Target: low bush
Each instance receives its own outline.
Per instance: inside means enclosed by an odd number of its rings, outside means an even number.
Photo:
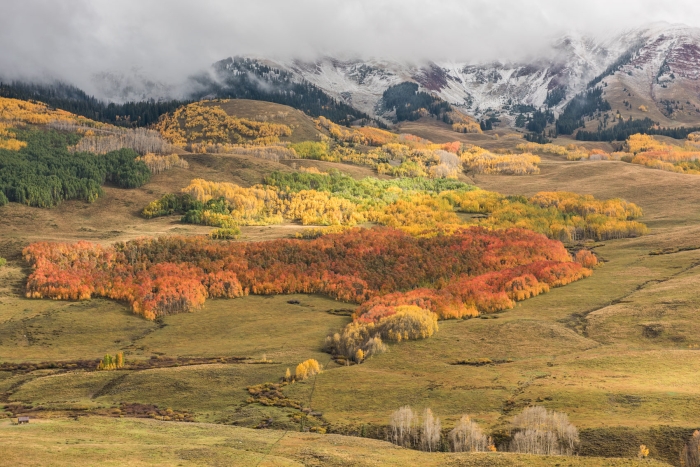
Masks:
[[[425,309],[410,305],[403,305],[394,308],[376,322],[365,322],[355,321],[347,325],[341,333],[336,333],[326,338],[326,349],[335,355],[339,355],[349,359],[354,359],[358,363],[371,356],[384,352],[386,348],[385,342],[400,342],[404,340],[412,340],[428,338],[438,331],[437,315]]]

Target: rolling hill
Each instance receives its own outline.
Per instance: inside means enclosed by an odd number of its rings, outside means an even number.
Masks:
[[[536,71],[481,67],[412,66],[381,61],[371,68],[326,58],[316,69],[297,61],[286,63],[282,89],[295,83],[340,103],[326,110],[344,122],[363,122],[362,112],[390,121],[381,101],[388,86],[408,81],[465,111],[470,107],[454,100],[462,93],[502,114],[502,128],[481,133],[458,133],[432,115],[402,122],[390,132],[370,127],[345,127],[252,93],[253,99],[213,99],[189,104],[167,115],[190,144],[165,144],[160,158],[174,151],[184,162],[165,171],[152,170],[135,151],[126,162],[148,173],[138,184],[117,184],[107,169],[94,176],[99,196],[66,196],[45,207],[11,199],[1,206],[0,255],[8,260],[0,269],[0,453],[17,465],[44,463],[228,465],[570,465],[575,466],[680,465],[680,454],[697,425],[699,347],[697,311],[700,247],[698,243],[697,176],[633,163],[629,153],[612,160],[613,144],[592,141],[567,150],[565,137],[553,145],[528,144],[506,125],[517,93],[520,105],[540,106],[560,85],[567,96],[553,107],[559,112],[592,82],[625,118],[648,115],[668,125],[696,124],[688,94],[694,85],[695,31],[666,25],[618,36],[614,43],[569,38],[556,44],[567,66],[555,72],[553,59]],[[373,225],[401,226],[401,218],[418,224],[438,214],[461,229],[470,223],[517,228],[497,231],[504,236],[587,218],[595,222],[612,221],[617,227],[636,218],[647,226],[630,235],[538,237],[555,247],[540,264],[550,272],[555,257],[571,265],[582,251],[600,265],[571,284],[561,271],[552,273],[552,291],[538,284],[540,268],[513,278],[484,270],[484,283],[459,282],[464,298],[447,305],[466,304],[475,291],[498,285],[507,303],[489,295],[473,311],[434,323],[436,331],[414,340],[386,329],[388,320],[407,316],[448,298],[450,283],[443,276],[423,280],[415,269],[437,271],[458,256],[467,259],[481,245],[501,245],[506,254],[490,253],[463,268],[499,267],[540,251],[522,235],[512,244],[490,237],[450,244],[452,232],[415,230],[415,239],[378,242],[369,234],[356,238],[351,235]],[[391,445],[393,415],[408,404],[420,413],[429,408],[442,420],[439,450],[450,449],[450,431],[468,413],[501,452],[510,449],[516,416],[533,405],[563,413],[578,430],[577,457],[527,455],[504,452],[456,453],[417,452]],[[42,177],[80,176],[83,162],[97,163],[109,157],[91,149],[104,139],[121,141],[153,130],[115,128],[39,105],[12,102],[12,108],[32,108],[45,118],[3,118],[1,166],[12,157],[28,167],[44,156]],[[179,287],[186,274],[196,288],[207,282],[207,300],[178,313],[138,316],[136,296],[106,294],[127,282],[148,297]],[[479,156],[503,166],[521,157],[538,161],[528,175],[472,169],[466,163]],[[236,213],[261,211],[240,224],[240,238],[205,238]],[[183,191],[199,209],[173,209],[148,219],[143,208],[163,199],[184,200]],[[330,290],[359,291],[373,280],[381,290],[362,308]],[[357,213],[357,226],[324,220],[320,214],[331,204]],[[422,179],[392,171],[405,164],[452,167],[449,172],[424,170]],[[361,353],[332,350],[353,332],[366,334]],[[324,372],[290,381],[286,372],[314,359]],[[80,296],[64,294],[61,281],[75,272],[87,274],[69,285],[95,288]],[[116,352],[126,358],[126,366],[97,370],[97,362]],[[644,91],[649,83],[649,97],[676,91],[675,103],[654,107]],[[213,287],[224,280],[250,289],[227,296]],[[415,242],[431,252],[418,262],[405,254]],[[262,157],[262,148],[288,152],[296,157]],[[27,286],[44,279],[47,301]],[[230,78],[244,72],[231,61],[222,62]],[[22,414],[33,417],[28,427],[7,421]],[[57,172],[51,158],[59,156],[72,164]],[[308,276],[280,267],[281,260],[298,265]],[[340,230],[327,237],[305,225]],[[328,270],[314,270],[322,254],[327,254]],[[522,83],[521,94],[505,83],[510,79]],[[280,76],[272,66],[256,77]],[[501,224],[484,224],[499,211]],[[585,154],[585,160],[568,159],[571,152]],[[207,277],[193,277],[195,264]],[[41,244],[66,243],[42,251]],[[646,448],[651,459],[635,459]],[[250,282],[261,270],[270,276]],[[345,241],[352,249],[333,249]],[[586,116],[587,129],[598,124]],[[156,140],[173,136],[164,130]]]

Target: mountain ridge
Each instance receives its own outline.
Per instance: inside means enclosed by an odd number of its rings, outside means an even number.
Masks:
[[[638,92],[647,91],[648,99],[656,102],[659,87],[678,78],[695,81],[700,78],[700,29],[678,24],[655,23],[644,27],[628,30],[616,35],[598,39],[578,34],[568,34],[557,39],[552,45],[551,53],[527,62],[502,63],[497,61],[484,64],[454,61],[419,61],[413,62],[382,59],[341,59],[325,56],[313,61],[293,59],[279,60],[248,56],[268,65],[294,74],[298,79],[310,82],[337,99],[375,117],[381,117],[381,94],[390,86],[406,81],[416,82],[424,90],[435,94],[466,113],[479,117],[492,113],[502,113],[515,104],[543,107],[548,94],[559,87],[564,90],[565,98],[552,108],[556,111],[560,110],[577,94],[585,90],[591,82],[607,72],[613,72],[594,83],[608,86],[616,73],[622,72],[634,74],[634,70],[644,69],[645,79],[635,84]],[[627,54],[630,59],[620,61]]]
[[[293,93],[317,94],[319,100],[311,113],[315,115],[334,114],[338,122],[368,121],[368,117],[390,125],[395,115],[382,105],[382,94],[391,86],[405,82],[417,83],[420,89],[444,100],[463,113],[481,119],[498,118],[503,124],[514,126],[520,114],[547,107],[557,118],[564,108],[578,94],[594,86],[605,87],[604,98],[610,101],[613,112],[628,118],[649,117],[665,126],[673,126],[696,123],[700,115],[700,29],[681,24],[653,23],[641,27],[595,37],[579,33],[564,34],[552,42],[550,48],[527,60],[474,62],[451,60],[399,60],[384,58],[343,58],[326,55],[313,60],[294,58],[283,59],[250,55],[220,60],[207,69],[195,72],[184,82],[172,84],[154,82],[138,70],[131,74],[100,73],[92,76],[103,100],[118,102],[128,99],[183,100],[224,97],[240,97],[269,100],[272,91],[280,103],[289,103],[300,98]],[[648,114],[642,115],[635,109],[647,108]]]

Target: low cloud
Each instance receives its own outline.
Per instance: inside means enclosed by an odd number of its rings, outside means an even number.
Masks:
[[[659,21],[700,26],[700,3],[688,1],[662,2],[646,0],[632,1],[591,0],[584,2],[569,0],[443,0],[439,1],[387,0],[242,0],[233,2],[225,0],[123,0],[116,2],[97,0],[5,0],[0,18],[0,76],[4,79],[63,79],[104,97],[119,99],[101,84],[97,87],[95,76],[109,72],[114,88],[130,83],[134,76],[154,82],[152,89],[173,93],[190,75],[229,55],[249,55],[278,58],[313,58],[319,55],[335,55],[345,57],[370,57],[418,61],[428,59],[476,62],[496,60],[517,60],[543,53],[559,35],[572,31],[600,37]]]

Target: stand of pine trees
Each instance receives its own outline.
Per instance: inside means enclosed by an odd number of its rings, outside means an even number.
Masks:
[[[323,116],[336,123],[346,125],[359,120],[368,122],[372,120],[370,116],[348,105],[333,98],[316,86],[306,81],[296,81],[291,73],[264,65],[255,60],[237,57],[226,59],[216,63],[213,68],[217,79],[213,79],[208,73],[193,78],[201,89],[190,97],[196,99],[209,98],[213,97],[227,99],[231,98],[267,101],[285,105],[298,109],[313,117]],[[381,122],[373,121],[377,126],[386,127]]]
[[[680,127],[670,128],[656,127],[656,123],[649,118],[639,119],[634,119],[621,120],[616,126],[596,131],[585,131],[581,130],[577,132],[576,139],[582,141],[625,141],[632,135],[640,133],[651,135],[657,135],[666,136],[677,139],[685,139],[691,133],[700,131],[700,127]]]
[[[611,109],[610,105],[602,96],[603,88],[595,88],[577,95],[565,106],[563,111],[556,123],[556,133],[568,135],[573,134],[576,129],[584,126],[584,117],[594,114],[597,111],[605,112]]]
[[[442,119],[448,123],[453,123],[447,120],[446,113],[452,110],[449,103],[437,97],[425,92],[418,90],[418,84],[410,82],[405,82],[391,86],[385,90],[382,96],[382,101],[383,105],[386,110],[395,110],[396,114],[396,118],[397,122],[418,120],[426,112],[429,114]]]
[[[79,140],[79,135],[51,130],[17,130],[18,138],[27,142],[27,146],[18,151],[0,150],[0,205],[7,201],[11,201],[39,207],[52,207],[64,200],[78,199],[90,202],[98,198],[102,193],[101,185],[108,183],[124,188],[134,188],[143,185],[150,179],[151,173],[144,162],[137,160],[138,154],[130,149],[123,149],[102,155],[96,155],[88,153],[71,153],[67,147],[73,145]]]
[[[24,83],[15,81],[10,83],[0,83],[0,97],[40,101],[52,107],[70,112],[97,121],[108,123],[119,126],[134,127],[148,126],[157,122],[161,115],[175,110],[187,102],[178,100],[129,102],[123,104],[107,103],[89,95],[76,87],[60,82],[50,85]]]

